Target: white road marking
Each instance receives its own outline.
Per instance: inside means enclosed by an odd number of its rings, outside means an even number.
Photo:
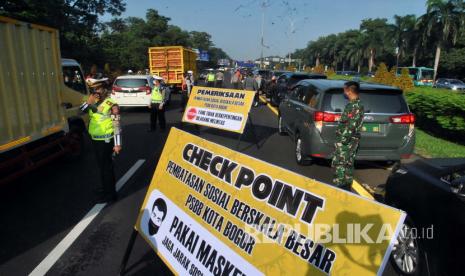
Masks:
[[[116,191],[118,192],[123,186],[132,176],[143,164],[146,161],[143,159],[139,159],[117,182],[116,185]]]
[[[73,228],[65,237],[42,261],[29,275],[32,276],[41,276],[46,274],[49,270],[67,250],[86,228],[101,211],[106,205],[106,202],[101,204],[96,204],[84,217],[80,222],[73,227]],[[145,161],[144,159],[139,159],[116,183],[116,190],[119,191],[124,185],[134,174],[141,166]]]

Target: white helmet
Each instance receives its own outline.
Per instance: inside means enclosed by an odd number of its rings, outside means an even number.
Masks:
[[[133,74],[133,72],[130,68],[127,73],[129,74]]]
[[[186,72],[189,74],[193,74],[193,72],[194,71],[190,70]]]

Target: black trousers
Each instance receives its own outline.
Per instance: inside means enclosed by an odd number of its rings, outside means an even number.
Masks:
[[[216,87],[218,88],[222,88],[223,86],[223,80],[217,80],[216,83]]]
[[[215,82],[213,81],[207,81],[207,87],[215,87]]]
[[[183,90],[182,92],[181,90],[181,106],[183,110],[184,110],[187,104],[188,98],[187,94],[187,90]]]
[[[255,91],[254,99],[254,103],[259,103],[259,91]]]
[[[96,187],[96,193],[99,198],[104,199],[112,199],[116,194],[115,184],[116,184],[114,172],[113,162],[113,158],[112,156],[113,152],[114,142],[112,138],[108,143],[104,141],[96,140],[92,140],[92,142],[97,161],[97,165],[99,169],[100,177],[100,185]]]
[[[165,111],[164,107],[160,110],[159,108],[160,104],[158,103],[153,103],[151,104],[150,123],[150,127],[152,130],[156,129],[156,125],[157,119],[158,117],[159,124],[161,129],[165,129],[166,128]]]

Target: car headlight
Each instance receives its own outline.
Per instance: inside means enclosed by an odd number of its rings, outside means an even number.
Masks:
[[[453,86],[452,89],[453,90],[457,90],[457,86]]]

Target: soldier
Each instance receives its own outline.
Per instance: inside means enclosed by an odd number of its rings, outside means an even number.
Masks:
[[[344,84],[344,97],[349,100],[341,116],[336,132],[335,152],[332,161],[332,166],[335,171],[334,179],[333,181],[336,186],[350,191],[353,179],[354,162],[360,139],[360,132],[364,115],[364,108],[359,99],[359,91],[360,87],[358,82],[350,81]]]

